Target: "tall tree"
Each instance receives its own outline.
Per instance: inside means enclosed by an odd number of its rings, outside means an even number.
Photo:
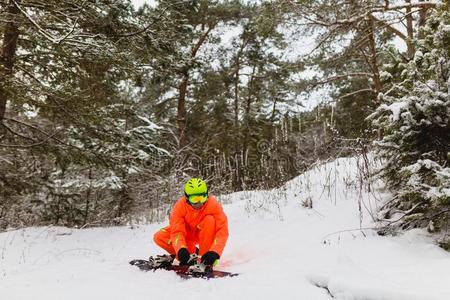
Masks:
[[[108,179],[119,183],[110,185],[112,191],[118,189],[125,192],[128,172],[142,157],[159,148],[151,146],[152,130],[142,128],[142,118],[132,111],[133,102],[124,97],[126,88],[134,85],[134,79],[140,77],[144,62],[134,50],[145,42],[155,54],[166,44],[150,28],[154,23],[163,21],[158,14],[144,26],[137,22],[130,1],[44,1],[10,0],[0,2],[7,9],[0,11],[0,32],[2,36],[0,74],[1,78],[0,95],[1,125],[0,142],[0,184],[2,213],[12,208],[13,199],[19,204],[20,215],[35,205],[39,206],[30,217],[39,218],[41,211],[49,222],[66,222],[70,224],[87,222],[89,210],[92,205],[82,197],[92,198],[93,191],[108,190]],[[105,212],[116,206],[122,212],[124,197],[114,197],[112,203],[103,206]],[[80,186],[66,185],[66,181],[81,182]]]
[[[12,0],[7,3],[7,7],[6,11],[9,16],[9,21],[6,25],[4,30],[3,37],[1,53],[0,78],[0,122],[3,122],[4,116],[5,116],[6,106],[8,99],[8,95],[5,84],[9,80],[10,80],[13,73],[14,59],[16,54],[17,44],[19,33],[17,21],[18,17],[19,11],[17,7]]]
[[[318,32],[317,46],[312,53],[312,66],[318,64],[322,67],[323,75],[316,79],[314,84],[328,84],[354,78],[365,78],[369,84],[365,88],[352,91],[352,93],[372,91],[372,99],[376,101],[377,94],[385,90],[380,73],[380,69],[384,60],[385,34],[391,34],[391,39],[395,36],[407,44],[407,52],[404,58],[406,62],[413,57],[415,50],[412,39],[416,37],[418,31],[414,21],[414,16],[420,14],[419,25],[423,23],[426,18],[426,11],[435,6],[436,2],[426,1],[412,3],[408,0],[400,2],[384,1],[350,1],[333,0],[329,1],[303,1],[299,3],[292,1],[279,1],[281,5],[293,12],[286,15],[290,18],[295,14],[299,17],[298,22],[309,30],[314,27]],[[405,31],[396,24],[401,24],[406,18]]]
[[[170,55],[164,60],[156,62],[160,67],[161,72],[159,74],[160,78],[166,78],[169,84],[165,89],[166,93],[176,92],[176,119],[178,134],[178,139],[179,149],[186,145],[186,130],[188,122],[188,103],[192,97],[191,93],[192,85],[192,78],[199,70],[204,62],[204,58],[202,53],[205,49],[205,44],[210,43],[218,38],[215,30],[220,23],[222,25],[236,19],[239,13],[239,2],[234,2],[188,1],[173,1],[169,0],[159,2],[155,10],[171,16],[171,27],[169,30],[173,33],[171,41],[176,47]],[[170,105],[166,100],[167,95],[161,94],[162,104]]]
[[[422,39],[418,40],[414,59],[409,62],[398,81],[389,92],[381,95],[383,103],[372,116],[375,125],[383,129],[384,135],[377,143],[378,153],[385,161],[380,174],[394,194],[393,200],[386,205],[383,212],[389,229],[427,227],[430,232],[440,231],[445,233],[449,230],[450,176],[450,92],[449,88],[450,72],[450,11],[442,7],[433,11],[422,30]],[[449,248],[448,235],[443,234],[442,245]]]

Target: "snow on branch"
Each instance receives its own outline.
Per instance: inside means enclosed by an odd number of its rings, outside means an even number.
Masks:
[[[72,27],[64,36],[60,37],[56,37],[54,36],[39,25],[36,20],[25,11],[23,7],[22,7],[14,0],[12,0],[12,2],[23,15],[36,27],[41,35],[51,42],[55,44],[59,44],[64,41],[70,36],[72,35],[75,30],[79,17],[76,19]],[[84,5],[87,1],[88,0],[84,0],[80,8],[80,11]]]
[[[343,19],[337,19],[333,21],[325,21],[323,16],[316,13],[315,12],[316,18],[311,18],[305,17],[305,19],[309,21],[313,24],[322,26],[326,27],[330,27],[344,25],[350,25],[360,21],[368,17],[372,17],[373,13],[380,13],[392,11],[398,11],[404,9],[410,9],[414,8],[425,9],[429,9],[436,6],[441,3],[438,1],[432,1],[409,3],[399,4],[390,6],[389,1],[385,1],[385,5],[377,5],[372,7],[368,7],[364,12],[358,15],[349,18]]]

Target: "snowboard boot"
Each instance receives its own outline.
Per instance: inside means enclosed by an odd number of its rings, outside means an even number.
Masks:
[[[175,258],[175,256],[173,255],[164,254],[162,255],[158,255],[155,257],[149,257],[148,263],[151,268],[168,268],[173,265],[172,264]]]
[[[195,253],[194,254],[190,254],[190,257],[187,263],[186,264],[187,266],[191,266],[197,264],[199,256]]]

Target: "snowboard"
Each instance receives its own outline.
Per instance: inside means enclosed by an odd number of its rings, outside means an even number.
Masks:
[[[148,261],[140,259],[132,259],[129,263],[137,267],[143,271],[154,271],[160,269],[175,272],[179,276],[185,279],[194,278],[212,279],[213,278],[234,277],[240,275],[237,273],[232,273],[223,271],[215,270],[209,270],[204,273],[189,273],[188,270],[189,267],[187,266],[172,265],[167,267],[161,268],[154,268],[148,265]]]

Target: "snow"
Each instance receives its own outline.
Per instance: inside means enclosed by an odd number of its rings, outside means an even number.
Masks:
[[[127,264],[132,258],[143,258],[162,252],[152,241],[152,234],[167,223],[104,228],[74,229],[59,227],[37,227],[0,233],[0,298],[9,300],[96,299],[272,299],[278,298],[311,300],[334,299],[397,300],[449,300],[450,254],[435,246],[425,230],[413,230],[396,237],[382,237],[375,234],[370,216],[388,195],[377,192],[378,183],[373,183],[370,190],[358,184],[361,175],[357,166],[363,166],[361,158],[342,158],[330,163],[318,166],[276,190],[240,192],[228,195],[218,195],[229,218],[230,238],[217,269],[241,273],[238,277],[209,280],[196,279],[184,280],[169,271],[143,272]],[[312,198],[312,209],[305,208],[300,203]]]
[[[151,121],[147,118],[143,116],[136,116],[140,119],[146,123],[149,126],[145,127],[153,131],[161,130],[163,127],[160,126]]]
[[[136,9],[141,7],[142,5],[147,4],[151,7],[155,7],[156,5],[156,1],[154,0],[132,0],[133,5]]]
[[[399,119],[400,115],[401,112],[403,108],[407,107],[408,103],[406,102],[395,102],[397,103],[392,103],[389,107],[393,114],[393,121],[397,121]]]

